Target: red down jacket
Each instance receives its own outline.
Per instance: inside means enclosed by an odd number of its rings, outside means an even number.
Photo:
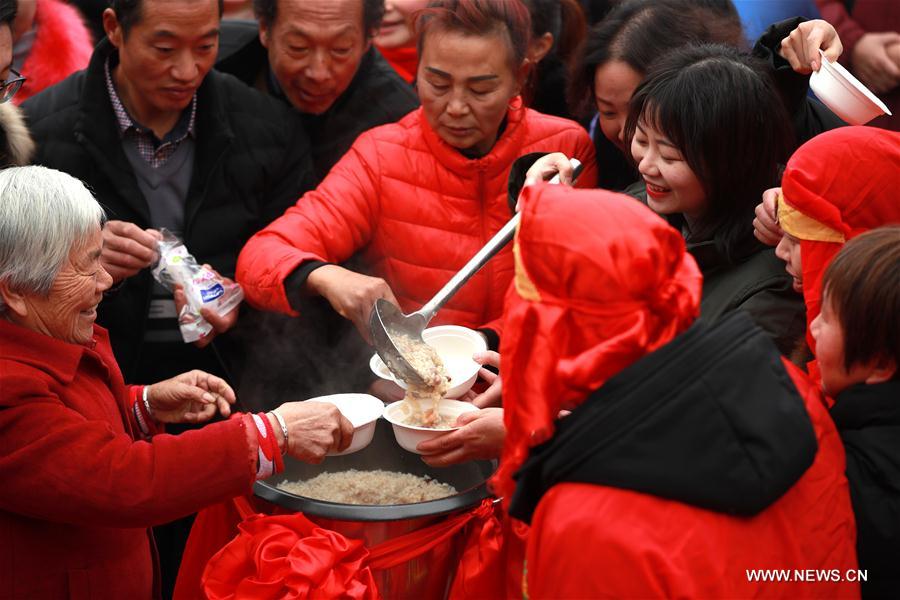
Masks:
[[[421,108],[396,123],[375,128],[361,135],[315,191],[308,192],[285,214],[251,238],[240,254],[236,273],[251,305],[294,315],[283,286],[284,279],[306,261],[344,262],[360,249],[372,274],[384,278],[406,312],[420,308],[511,218],[507,197],[507,179],[513,160],[528,152],[560,152],[579,158],[587,166],[579,179],[579,187],[595,187],[597,177],[593,146],[587,133],[576,123],[522,108],[518,98],[508,114],[506,128],[490,153],[480,159],[469,159],[442,140],[427,124]],[[509,246],[499,253],[450,300],[433,324],[449,323],[479,328],[500,317],[504,296],[513,274],[513,259]]]

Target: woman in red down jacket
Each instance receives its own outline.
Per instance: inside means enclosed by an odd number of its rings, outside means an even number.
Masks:
[[[742,310],[709,324],[698,319],[702,278],[679,233],[634,200],[613,193],[540,186],[523,191],[522,220],[516,238],[515,277],[504,314],[503,368],[508,374],[503,389],[507,434],[496,481],[500,493],[511,500],[510,515],[531,522],[526,558],[526,596],[532,598],[641,598],[858,597],[854,527],[841,443],[816,387],[779,354],[774,345]],[[785,569],[788,581],[755,581],[754,569]],[[562,409],[573,412],[557,419]]]
[[[400,121],[365,132],[319,186],[248,242],[238,259],[237,276],[251,305],[297,315],[303,294],[324,296],[339,314],[351,320],[367,339],[368,317],[375,300],[381,297],[397,302],[405,312],[417,309],[434,295],[512,216],[507,199],[507,179],[511,163],[527,152],[559,150],[589,165],[578,182],[587,187],[596,185],[593,148],[587,133],[574,122],[525,110],[518,95],[527,72],[526,54],[530,27],[528,11],[518,0],[446,0],[440,7],[428,9],[420,19],[418,91],[423,106]],[[512,254],[508,247],[495,257],[452,298],[434,321],[495,331],[513,270]],[[360,250],[374,278],[331,264],[344,261]]]

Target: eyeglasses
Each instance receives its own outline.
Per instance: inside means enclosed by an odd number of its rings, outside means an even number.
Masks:
[[[14,69],[10,69],[10,78],[6,81],[0,84],[0,104],[4,103],[12,99],[27,79]]]

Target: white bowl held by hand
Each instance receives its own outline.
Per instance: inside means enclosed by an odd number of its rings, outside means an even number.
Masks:
[[[435,438],[448,432],[458,429],[458,427],[430,428],[408,425],[403,423],[412,413],[412,406],[405,400],[390,404],[385,408],[384,416],[392,425],[396,440],[401,447],[410,452],[422,454],[417,448],[419,443]],[[480,410],[470,403],[456,400],[442,399],[438,406],[438,412],[443,418],[455,423],[456,419],[463,413]]]
[[[445,325],[426,329],[423,333],[423,340],[435,349],[442,360],[450,380],[450,388],[444,397],[450,399],[458,399],[468,392],[476,380],[481,366],[472,359],[474,353],[487,350],[487,345],[483,336],[476,331],[461,326]],[[394,381],[404,390],[408,387],[405,382],[394,377],[379,356],[375,353],[370,360],[370,369],[379,377]]]
[[[878,98],[863,84],[840,64],[836,62],[831,63],[820,49],[821,61],[820,70],[812,72],[809,82],[810,87],[818,98],[833,112],[839,117],[851,125],[863,125],[878,116],[891,113],[885,104]]]
[[[329,403],[335,405],[344,417],[350,421],[354,428],[353,438],[350,445],[342,452],[329,452],[327,456],[340,456],[350,454],[361,450],[369,445],[373,439],[377,419],[381,417],[385,408],[382,401],[368,394],[348,393],[311,398],[306,401]]]

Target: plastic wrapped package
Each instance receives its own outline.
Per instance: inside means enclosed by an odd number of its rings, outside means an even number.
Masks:
[[[206,308],[223,317],[236,308],[243,299],[243,292],[239,284],[226,281],[211,270],[199,264],[179,238],[166,229],[161,229],[162,239],[158,242],[159,260],[152,270],[153,277],[162,285],[173,292],[177,284],[183,287],[187,302],[178,315],[179,328],[185,343],[195,342],[210,333],[213,328],[201,315],[201,310]]]

